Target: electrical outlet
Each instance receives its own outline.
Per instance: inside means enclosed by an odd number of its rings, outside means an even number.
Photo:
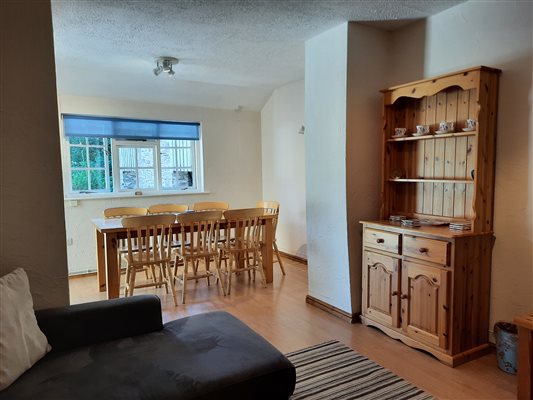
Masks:
[[[68,238],[67,241],[67,246],[72,246],[73,244],[73,238]]]

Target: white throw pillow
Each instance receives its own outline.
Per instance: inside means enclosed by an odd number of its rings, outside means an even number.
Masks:
[[[45,336],[38,326],[33,307],[33,303],[27,276],[23,269],[19,268],[0,278],[0,390],[7,388],[22,374],[31,367],[51,349]]]

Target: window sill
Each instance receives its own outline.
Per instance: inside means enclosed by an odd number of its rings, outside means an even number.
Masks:
[[[133,193],[107,193],[85,194],[78,194],[68,195],[64,196],[64,201],[68,201],[91,200],[114,199],[119,198],[135,198],[154,197],[175,196],[190,195],[209,194],[212,192],[208,191],[197,190],[195,191],[175,191],[153,192],[145,192],[141,195],[136,195]]]

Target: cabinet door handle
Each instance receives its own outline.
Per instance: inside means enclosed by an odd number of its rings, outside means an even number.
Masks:
[[[398,295],[398,291],[393,291],[391,294],[391,296],[397,296]]]
[[[379,245],[379,243],[384,243],[384,239],[380,238],[376,239],[376,241]]]
[[[426,248],[420,248],[417,250],[421,253],[428,253],[428,249]]]
[[[401,294],[400,298],[403,299],[408,299],[408,295],[406,294]]]

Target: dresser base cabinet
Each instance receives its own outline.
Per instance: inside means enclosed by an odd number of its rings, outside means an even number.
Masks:
[[[376,327],[392,338],[402,341],[405,344],[411,347],[425,351],[431,354],[443,363],[449,366],[454,367],[458,366],[472,360],[490,353],[491,349],[488,343],[478,346],[463,352],[452,355],[413,339],[399,331],[394,329],[361,315],[361,321],[364,325]]]
[[[386,221],[362,221],[364,233],[369,229],[373,236],[382,237],[395,234],[398,239],[398,250],[394,252],[364,245],[363,258],[362,289],[363,296],[361,321],[366,325],[377,327],[390,336],[410,346],[427,351],[448,365],[455,366],[487,353],[490,349],[488,340],[489,318],[491,252],[493,237],[492,233],[456,232],[449,230],[447,226],[435,227],[405,228],[397,223]]]

